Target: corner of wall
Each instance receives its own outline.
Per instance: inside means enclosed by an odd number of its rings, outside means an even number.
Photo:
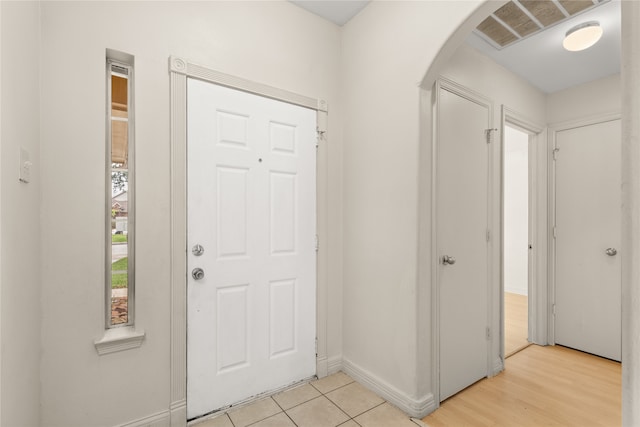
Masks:
[[[421,418],[434,411],[438,406],[432,393],[417,398],[406,394],[372,373],[355,364],[347,359],[342,359],[342,370],[359,383],[370,390],[371,390],[412,417]]]
[[[0,228],[2,232],[0,243],[0,333],[2,340],[2,353],[0,363],[0,424],[5,425],[41,425],[40,396],[41,315],[40,306],[41,295],[40,154],[40,38],[41,30],[39,2],[0,2],[0,84],[2,92],[0,99],[0,137],[2,141],[0,148]],[[19,160],[21,148],[28,152],[32,164],[29,183],[18,181]]]

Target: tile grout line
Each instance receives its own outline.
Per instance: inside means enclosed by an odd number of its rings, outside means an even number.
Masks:
[[[280,410],[280,412],[267,416],[266,417],[251,423],[245,426],[245,427],[249,427],[268,419],[281,413],[287,413],[283,409],[273,397],[274,396],[270,396],[266,399],[269,399],[275,403],[276,405]],[[232,423],[233,425],[233,420]],[[234,426],[235,427],[235,423]]]
[[[363,415],[376,409],[385,404],[389,403],[388,401],[378,396],[383,401],[377,404],[361,413],[357,414],[353,417],[349,414],[337,403],[331,399],[328,395],[329,394],[358,382],[349,377],[348,378],[352,380],[345,384],[343,384],[333,389],[323,392],[319,389],[310,381],[306,383],[306,384],[311,386],[319,395],[299,403],[285,410],[283,406],[274,398],[276,395],[266,397],[273,402],[279,410],[278,412],[246,425],[246,427],[250,427],[282,413],[289,419],[294,426],[299,427],[299,426],[293,419],[288,412],[293,409],[308,403],[321,397],[324,397],[327,401],[333,405],[348,418],[336,427],[339,427],[351,421],[358,427],[363,427],[355,418]],[[232,427],[238,427],[227,411],[224,415],[229,421]],[[316,379],[314,382],[320,381]],[[410,417],[409,421],[413,421]],[[278,394],[287,392],[284,391]]]
[[[295,421],[294,421],[283,407],[278,403],[276,399],[272,397],[271,397],[278,406],[280,408],[287,418],[289,418],[293,425],[297,427],[299,427],[298,426]],[[311,400],[308,400],[298,405],[294,406],[295,407],[307,402]],[[310,383],[310,382],[306,384],[312,385]],[[292,407],[293,408],[288,408],[290,409],[294,408]],[[278,414],[273,415],[274,416]]]

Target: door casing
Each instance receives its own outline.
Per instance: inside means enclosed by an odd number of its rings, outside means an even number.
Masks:
[[[530,342],[545,345],[546,341],[546,314],[541,314],[540,310],[546,307],[547,292],[544,285],[546,276],[546,261],[544,255],[546,244],[543,233],[546,227],[546,217],[545,212],[540,212],[540,199],[546,198],[546,188],[540,178],[540,169],[547,167],[539,158],[539,153],[546,150],[544,127],[534,122],[517,112],[505,106],[502,106],[500,150],[501,154],[501,172],[500,176],[501,206],[500,212],[501,238],[504,239],[504,155],[505,149],[504,130],[507,125],[518,128],[529,134],[529,243],[531,247],[529,254],[528,293],[528,338]],[[503,275],[504,261],[504,245],[500,243],[500,288],[501,292],[500,317],[501,338],[500,349],[500,356],[504,361],[504,279]]]
[[[270,86],[236,77],[192,63],[183,58],[172,56],[169,61],[171,100],[171,220],[171,251],[170,255],[171,275],[171,339],[170,378],[171,390],[170,401],[171,425],[186,425],[187,418],[186,403],[186,380],[187,376],[186,337],[187,332],[186,317],[187,283],[187,202],[186,198],[187,180],[187,101],[187,78],[189,77],[301,106],[317,111],[317,129],[319,137],[316,184],[318,188],[316,204],[318,242],[327,242],[327,205],[326,192],[322,191],[327,185],[328,180],[326,151],[327,111],[327,101],[308,97]],[[317,257],[317,296],[316,301],[317,307],[316,336],[318,343],[316,362],[316,371],[319,378],[328,374],[326,318],[327,320],[327,247],[319,243]]]

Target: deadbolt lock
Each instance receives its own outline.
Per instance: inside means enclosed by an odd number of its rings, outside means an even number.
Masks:
[[[201,256],[204,252],[204,248],[202,245],[198,244],[197,244],[193,246],[192,251],[193,255],[197,256]]]

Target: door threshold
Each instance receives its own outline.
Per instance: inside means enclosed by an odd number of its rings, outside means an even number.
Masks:
[[[187,427],[195,426],[200,423],[228,412],[229,410],[243,407],[254,403],[258,401],[303,385],[318,379],[317,375],[314,375],[295,382],[272,390],[261,393],[235,403],[220,408],[198,417],[187,420]]]
[[[506,359],[523,350],[527,348],[533,344],[534,343],[528,342],[527,344],[519,347],[515,349],[508,354],[505,355],[505,359]]]

